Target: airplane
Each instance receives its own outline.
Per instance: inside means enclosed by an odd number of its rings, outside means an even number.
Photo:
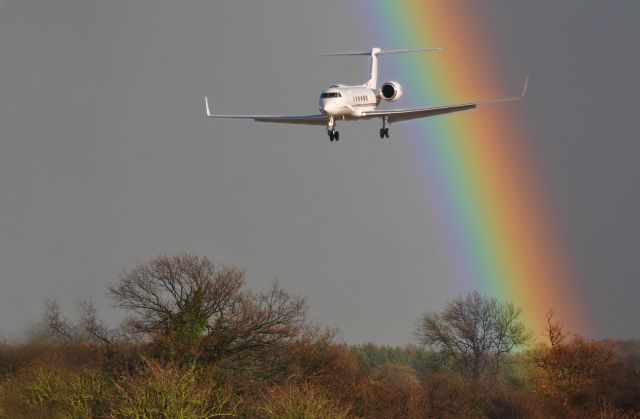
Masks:
[[[379,132],[380,138],[389,138],[389,129],[388,124],[403,121],[440,115],[456,112],[476,109],[479,105],[502,103],[521,100],[526,93],[529,77],[526,78],[520,96],[500,99],[475,101],[461,104],[405,109],[377,110],[382,101],[389,102],[397,102],[403,94],[403,87],[396,81],[387,81],[378,86],[378,57],[384,55],[421,52],[439,51],[443,48],[426,48],[383,50],[379,48],[373,48],[369,51],[344,52],[323,55],[328,56],[370,56],[370,76],[368,81],[361,85],[352,85],[336,84],[323,91],[320,96],[318,105],[320,113],[307,115],[220,115],[212,113],[207,95],[204,99],[205,103],[206,116],[211,118],[241,119],[269,123],[296,124],[326,126],[327,132],[331,142],[340,140],[339,133],[336,129],[337,121],[365,120],[378,118],[382,120],[382,127]]]

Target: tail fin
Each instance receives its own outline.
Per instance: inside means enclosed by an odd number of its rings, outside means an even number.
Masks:
[[[373,48],[369,51],[340,52],[338,53],[322,54],[325,56],[371,56],[370,76],[369,80],[365,84],[366,87],[373,88],[377,88],[378,66],[378,55],[388,55],[405,53],[439,51],[443,48],[429,48],[407,49],[383,50],[379,48]]]

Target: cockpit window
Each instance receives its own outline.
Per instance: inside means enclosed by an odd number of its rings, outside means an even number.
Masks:
[[[341,94],[338,92],[326,92],[321,94],[321,98],[334,98],[341,97]]]

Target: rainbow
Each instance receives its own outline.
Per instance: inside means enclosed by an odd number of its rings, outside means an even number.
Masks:
[[[483,107],[476,111],[400,124],[392,128],[394,137],[407,143],[425,189],[425,204],[435,213],[448,264],[457,282],[451,286],[461,293],[474,289],[503,301],[510,301],[523,309],[523,318],[539,338],[546,327],[546,312],[553,307],[557,317],[567,328],[576,332],[585,332],[585,317],[578,286],[572,278],[567,257],[562,247],[536,176],[536,170],[526,146],[535,139],[527,129],[523,116],[527,107],[524,103]],[[362,23],[373,46],[384,48],[445,47],[444,52],[419,54],[392,60],[382,60],[381,81],[388,69],[411,94],[404,106],[434,105],[511,95],[521,86],[508,84],[511,91],[505,92],[505,80],[513,80],[501,76],[500,61],[490,49],[491,40],[485,35],[473,2],[409,0],[405,1],[361,0],[356,3],[358,14],[365,13]]]

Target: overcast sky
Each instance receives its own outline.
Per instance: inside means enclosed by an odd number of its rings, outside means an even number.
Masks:
[[[203,119],[201,96],[210,95],[216,111],[234,113],[315,113],[318,93],[333,82],[363,82],[367,75],[366,62],[321,58],[320,53],[371,47],[362,23],[345,1],[194,1],[0,0],[0,335],[15,336],[40,317],[43,298],[56,298],[72,316],[75,301],[92,298],[105,318],[115,322],[121,314],[110,307],[104,292],[121,271],[160,253],[191,251],[246,269],[249,286],[261,289],[276,277],[286,289],[309,298],[312,316],[324,324],[339,326],[347,343],[374,342],[401,345],[409,342],[414,321],[421,312],[439,309],[458,292],[449,285],[456,282],[438,257],[438,245],[421,201],[424,192],[409,155],[408,139],[394,138],[388,143],[377,139],[378,123],[341,124],[341,143],[330,145],[323,128],[214,121]],[[639,1],[540,0],[533,2],[483,0],[477,18],[486,22],[506,70],[519,75],[524,67],[535,77],[527,103],[527,126],[535,130],[532,159],[587,303],[593,337],[639,338],[640,303],[640,192],[640,137],[638,128],[640,55]]]

